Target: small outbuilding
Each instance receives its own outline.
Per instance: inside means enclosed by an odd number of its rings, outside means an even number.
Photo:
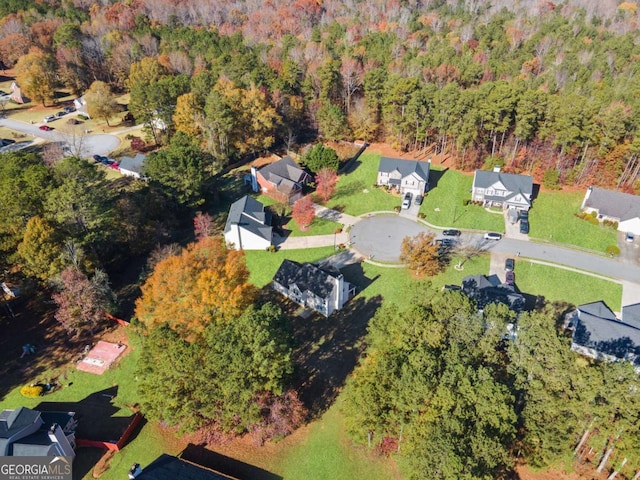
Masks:
[[[143,166],[146,156],[142,154],[138,153],[135,157],[131,157],[127,156],[123,157],[120,161],[119,167],[120,173],[127,176],[131,176],[139,179],[143,177]]]

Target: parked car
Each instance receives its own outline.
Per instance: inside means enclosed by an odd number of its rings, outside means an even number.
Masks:
[[[46,123],[53,121],[56,119],[56,116],[52,115],[48,115],[44,117],[43,121]]]
[[[524,234],[528,234],[530,228],[528,219],[524,219],[524,218],[520,220],[520,233]]]
[[[451,238],[442,238],[440,239],[436,239],[435,242],[443,246],[450,247],[454,246],[458,243],[455,239]]]
[[[105,164],[103,165],[108,165],[108,161],[109,161],[108,157],[95,154],[97,155],[93,155],[93,159],[98,163]]]
[[[634,234],[630,232],[627,232],[625,235],[625,241],[629,243],[633,243],[634,241]]]
[[[512,271],[507,271],[505,275],[505,284],[510,285],[514,285],[515,283],[515,273]]]
[[[15,140],[11,139],[4,139],[0,140],[0,146],[5,146],[10,145],[15,143]]]
[[[514,270],[515,264],[515,260],[512,258],[507,258],[505,262],[505,269],[507,272],[512,271]]]
[[[53,130],[53,128],[46,125],[42,125],[38,128],[41,130],[45,131],[49,131]]]
[[[402,203],[402,209],[407,209],[410,207],[412,195],[410,192],[407,192],[404,197],[404,199]]]
[[[519,210],[518,215],[520,220],[525,219],[527,219],[528,221],[529,215],[529,211],[527,210]]]
[[[500,233],[492,232],[488,232],[484,234],[484,239],[487,240],[501,240],[502,236]]]
[[[66,112],[62,111],[58,112],[54,115],[58,118],[60,118],[66,115]]]
[[[113,169],[119,171],[119,162],[115,161],[111,161],[113,162],[108,165],[108,167]]]
[[[447,229],[442,232],[442,235],[447,236],[459,236],[461,235],[461,231],[456,229]]]
[[[75,111],[75,107],[71,106],[65,106],[63,109],[65,113],[71,113]]]
[[[421,205],[423,201],[423,196],[419,194],[418,194],[415,199],[415,204],[417,205]]]

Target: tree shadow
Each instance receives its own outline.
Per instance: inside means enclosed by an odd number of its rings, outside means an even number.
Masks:
[[[353,181],[355,182],[348,183],[344,185],[339,185],[333,197],[333,201],[344,197],[349,197],[361,192],[367,187],[363,181]]]
[[[205,444],[196,445],[191,443],[179,454],[180,458],[202,466],[236,478],[243,478],[255,480],[282,480],[282,477],[261,468],[221,454],[211,450],[207,449]]]
[[[296,367],[294,380],[301,399],[310,412],[312,417],[317,418],[331,406],[340,392],[348,376],[356,365],[364,346],[363,339],[366,333],[368,323],[382,303],[382,296],[377,296],[370,299],[356,298],[346,304],[343,309],[326,318],[316,314],[306,319],[295,317],[291,322],[296,345],[293,356]]]
[[[429,191],[437,187],[439,182],[443,176],[447,173],[449,169],[445,168],[444,170],[438,170],[430,169],[429,172]]]

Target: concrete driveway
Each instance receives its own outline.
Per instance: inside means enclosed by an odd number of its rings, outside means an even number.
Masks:
[[[399,262],[402,241],[407,236],[414,236],[422,232],[431,232],[425,226],[409,219],[396,215],[377,215],[362,219],[352,227],[349,239],[353,248],[366,257],[370,259],[389,262]]]

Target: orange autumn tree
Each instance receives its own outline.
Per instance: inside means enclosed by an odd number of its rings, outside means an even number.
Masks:
[[[142,287],[142,295],[136,302],[135,314],[138,320],[149,330],[167,322],[181,337],[191,340],[197,337],[211,321],[224,322],[240,315],[255,300],[256,288],[248,282],[249,273],[245,265],[244,252],[228,249],[220,238],[208,237],[189,245],[180,254],[166,258],[156,265],[151,275]]]

